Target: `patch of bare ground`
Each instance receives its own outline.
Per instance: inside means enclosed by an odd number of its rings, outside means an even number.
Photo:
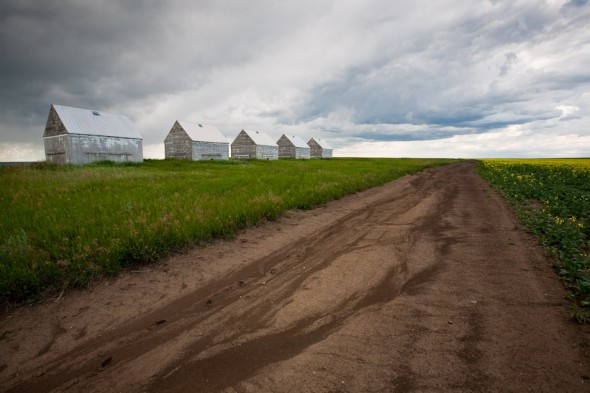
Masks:
[[[477,175],[472,161],[433,169],[354,195],[309,212],[292,212],[278,221],[245,230],[233,241],[219,242],[170,259],[158,265],[131,272],[86,291],[77,292],[2,316],[0,323],[0,386],[6,392],[108,392],[115,391],[138,392],[512,392],[589,392],[588,327],[573,323],[563,297],[564,291],[535,240],[525,233],[504,201]]]

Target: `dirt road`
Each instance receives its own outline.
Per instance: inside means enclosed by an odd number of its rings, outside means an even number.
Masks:
[[[289,213],[284,219],[245,231],[234,241],[219,242],[171,259],[155,267],[144,268],[101,283],[87,291],[76,292],[3,316],[0,322],[0,387],[9,392],[428,392],[590,392],[589,328],[571,323],[563,291],[541,250],[519,225],[503,200],[475,174],[475,163],[468,162],[434,169],[331,203],[314,211]]]

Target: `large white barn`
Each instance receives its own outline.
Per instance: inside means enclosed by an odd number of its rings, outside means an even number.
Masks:
[[[143,162],[142,136],[127,116],[94,110],[77,108],[59,105],[51,105],[43,137],[45,148],[46,160],[51,163],[68,164],[84,164],[96,161],[107,160],[118,162]]]

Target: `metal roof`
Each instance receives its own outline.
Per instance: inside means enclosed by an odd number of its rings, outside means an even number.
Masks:
[[[311,138],[310,141],[313,140],[322,148],[325,149],[333,149],[326,141],[318,138]]]
[[[222,134],[215,126],[183,121],[177,121],[179,124],[193,141],[198,141],[218,143],[228,143],[228,141]]]
[[[300,137],[293,135],[282,134],[296,147],[299,148],[309,148],[308,144],[302,139]]]
[[[242,131],[246,132],[249,137],[253,140],[255,144],[259,145],[270,146],[278,146],[274,140],[267,134],[263,132],[256,131],[242,130]]]
[[[94,110],[77,108],[59,105],[52,105],[69,134],[78,134],[104,136],[139,139],[142,139],[142,136],[128,117],[121,114],[116,114]]]

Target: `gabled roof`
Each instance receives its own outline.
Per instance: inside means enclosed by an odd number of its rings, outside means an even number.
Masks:
[[[313,140],[323,149],[333,149],[326,141],[318,138],[311,138],[310,141]]]
[[[308,144],[302,139],[300,137],[293,135],[282,134],[296,147],[299,148],[309,148]]]
[[[228,143],[228,141],[219,130],[215,126],[183,121],[177,121],[179,124],[193,141],[198,141],[218,143]]]
[[[256,145],[273,146],[278,146],[274,140],[267,134],[263,132],[257,131],[241,130],[243,131],[253,140]]]
[[[78,134],[104,136],[120,137],[125,138],[142,139],[142,136],[128,117],[121,114],[116,114],[94,110],[77,108],[59,105],[52,105],[57,113],[61,121],[69,134]]]

